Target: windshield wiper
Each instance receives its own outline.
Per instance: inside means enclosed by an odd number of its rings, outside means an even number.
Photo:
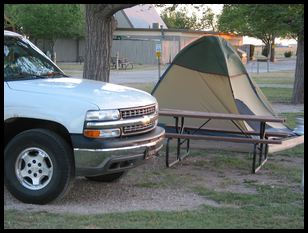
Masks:
[[[59,75],[67,77],[68,76],[64,74],[64,73],[56,71],[52,72],[50,72],[42,74],[40,75],[46,78],[47,77],[53,77]]]
[[[46,77],[36,74],[24,72],[22,72],[17,74],[11,75],[10,75],[8,79],[13,80],[20,80],[20,78],[31,79],[29,78],[34,79],[45,79]]]
[[[35,79],[40,79],[53,78],[55,76],[60,75],[65,77],[69,77],[68,76],[61,72],[52,72],[44,74],[37,74],[24,72],[20,72],[20,73],[9,75],[7,79],[10,80],[18,80]]]

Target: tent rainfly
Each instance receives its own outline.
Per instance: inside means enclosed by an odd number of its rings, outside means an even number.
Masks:
[[[230,43],[221,37],[215,36],[204,36],[191,43],[179,52],[161,78],[153,90],[151,95],[155,96],[161,109],[166,108],[196,111],[239,114],[270,116],[276,116],[269,102],[262,92],[250,77],[237,53]],[[202,128],[213,128],[223,130],[243,130],[247,131],[255,130],[259,131],[259,125],[254,122],[244,121],[240,120],[232,122],[225,120],[216,120],[212,119]],[[268,123],[266,126],[267,131],[282,131],[287,132],[292,136],[296,135],[291,130],[281,123]],[[191,127],[199,127],[205,122],[197,119],[188,119],[184,122]],[[171,124],[172,119],[164,117],[160,117],[159,124]]]

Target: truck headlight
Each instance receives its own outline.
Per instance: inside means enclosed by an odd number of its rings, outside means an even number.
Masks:
[[[96,110],[94,111],[88,111],[86,115],[86,121],[109,121],[116,120],[120,119],[120,114],[119,110]]]

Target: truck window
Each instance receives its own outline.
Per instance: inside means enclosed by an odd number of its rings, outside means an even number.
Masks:
[[[17,38],[11,37],[4,37],[4,81],[13,80],[23,80],[28,79],[50,77],[50,73],[51,74],[56,77],[60,77],[64,76],[63,72],[55,66],[47,59],[32,48],[27,44],[21,40]]]

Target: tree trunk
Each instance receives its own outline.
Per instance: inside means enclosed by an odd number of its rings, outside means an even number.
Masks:
[[[53,40],[52,39],[50,43],[51,51],[51,60],[56,63],[56,53],[54,48],[55,46],[55,41]]]
[[[295,74],[295,78],[293,90],[292,103],[295,104],[299,104],[304,103],[304,36],[302,35],[301,37],[301,34],[298,38],[297,51],[296,65]]]
[[[112,16],[107,17],[103,15],[99,16],[100,12],[96,12],[92,9],[90,10],[86,10],[86,21],[85,56],[83,78],[86,79],[98,80],[102,81],[109,82],[110,64],[110,55],[112,43],[113,31],[113,20]],[[86,8],[92,8],[96,6],[91,5],[87,5]]]
[[[271,43],[270,56],[270,60],[271,62],[275,62],[275,39],[274,37]]]
[[[135,4],[86,4],[86,26],[85,49],[83,77],[82,78],[102,81],[109,82],[110,65],[111,53],[111,49],[113,36],[113,32],[115,28],[115,19],[113,18],[113,14],[122,9],[134,6]]]

